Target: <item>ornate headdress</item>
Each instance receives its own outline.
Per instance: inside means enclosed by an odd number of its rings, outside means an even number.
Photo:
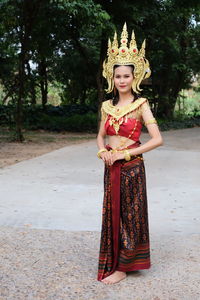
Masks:
[[[110,38],[108,41],[107,59],[103,62],[103,76],[107,79],[108,85],[107,93],[111,93],[114,87],[113,73],[115,65],[134,65],[134,79],[132,85],[133,91],[137,93],[141,91],[140,86],[141,81],[146,78],[150,77],[151,73],[148,60],[145,57],[145,39],[139,52],[137,46],[135,39],[134,31],[133,30],[130,43],[129,48],[127,47],[128,39],[128,35],[126,22],[123,27],[123,30],[121,34],[121,45],[119,49],[118,46],[117,35],[115,31],[113,42],[111,43]]]

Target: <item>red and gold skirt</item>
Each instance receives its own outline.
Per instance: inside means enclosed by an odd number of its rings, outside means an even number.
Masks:
[[[142,155],[132,156],[130,161],[120,160],[116,161],[112,166],[105,166],[104,179],[104,195],[102,217],[102,224],[99,259],[98,274],[98,280],[101,280],[112,274],[115,270],[126,272],[150,268],[150,244],[149,237],[148,214],[145,168]],[[140,142],[135,143],[126,148],[132,148],[140,146]],[[108,151],[113,149],[107,144]]]

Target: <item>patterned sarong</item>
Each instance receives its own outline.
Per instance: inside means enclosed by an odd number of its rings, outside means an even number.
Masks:
[[[136,156],[132,156],[131,161],[119,160],[109,167],[105,165],[104,182],[104,196],[102,218],[102,226],[99,257],[98,280],[101,280],[112,274],[116,270],[125,272],[151,268],[150,267],[150,247],[148,221],[148,211],[146,189],[146,182],[145,169],[142,154]],[[136,143],[128,147],[129,148],[139,147],[140,142],[136,142]],[[107,147],[108,151],[112,149],[108,144]]]

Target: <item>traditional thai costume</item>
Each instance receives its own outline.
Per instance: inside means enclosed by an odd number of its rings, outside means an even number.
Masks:
[[[145,170],[142,154],[136,156],[132,156],[128,162],[124,159],[115,161],[113,165],[109,166],[105,165],[104,180],[104,194],[101,237],[98,272],[98,280],[101,280],[112,274],[115,270],[126,272],[150,268],[150,249],[147,200]],[[143,124],[142,114],[145,109],[149,108],[149,104],[147,98],[140,98],[125,106],[121,107],[114,106],[111,100],[103,102],[101,109],[101,117],[104,122],[105,130],[107,135],[119,135],[120,139],[127,138],[135,142],[127,147],[123,141],[117,149],[112,149],[110,145],[106,145],[107,151],[117,151],[139,147],[141,143],[140,136]],[[127,47],[127,32],[125,23],[121,37],[121,46],[118,50],[118,45],[116,33],[112,45],[109,39],[108,48],[108,59],[104,63],[103,75],[108,80],[108,92],[112,91],[114,86],[113,79],[113,65],[134,65],[134,75],[135,79],[131,88],[136,92],[140,90],[139,85],[142,80],[150,76],[150,71],[148,61],[144,58],[145,48],[144,42],[139,53],[135,41],[134,32],[131,37],[130,48]]]

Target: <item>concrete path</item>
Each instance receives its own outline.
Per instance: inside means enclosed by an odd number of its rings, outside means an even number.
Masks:
[[[199,261],[200,223],[200,128],[163,132],[164,146],[144,154],[147,180],[152,265],[150,269],[131,273],[126,280],[114,286],[105,286],[96,280],[101,222],[101,213],[103,193],[103,163],[95,157],[97,150],[95,141],[63,148],[30,160],[24,161],[12,166],[0,169],[0,239],[1,243],[0,254],[0,278],[1,282],[0,291],[0,300],[33,299],[53,299],[57,300],[80,299],[119,300],[124,299],[139,300],[200,300],[200,274]],[[142,138],[143,143],[148,139],[148,135],[143,133]]]

